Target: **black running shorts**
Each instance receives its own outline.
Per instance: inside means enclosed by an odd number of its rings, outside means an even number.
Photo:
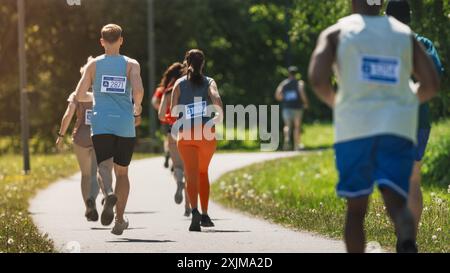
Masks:
[[[114,163],[118,165],[123,167],[127,167],[130,165],[133,154],[136,138],[126,138],[108,134],[103,134],[101,135],[93,135],[92,139],[98,164],[106,160],[113,158]]]

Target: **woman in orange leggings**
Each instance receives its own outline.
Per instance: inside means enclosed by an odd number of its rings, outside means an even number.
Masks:
[[[192,210],[192,220],[188,231],[201,231],[201,226],[206,227],[214,227],[213,223],[208,215],[208,208],[210,188],[210,183],[208,175],[208,168],[216,148],[216,142],[214,125],[222,120],[222,115],[217,115],[213,116],[216,111],[222,114],[222,103],[217,86],[214,80],[203,75],[203,69],[205,62],[205,57],[202,51],[194,49],[186,52],[185,62],[187,71],[185,76],[181,78],[175,83],[172,96],[172,116],[177,116],[178,120],[173,127],[172,134],[177,134],[177,145],[182,159],[184,163],[187,189]],[[198,197],[200,199],[202,214],[198,211]]]

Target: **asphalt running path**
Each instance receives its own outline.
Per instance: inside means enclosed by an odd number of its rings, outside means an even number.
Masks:
[[[40,231],[47,233],[54,242],[57,251],[106,252],[184,253],[195,253],[210,252],[219,253],[316,252],[341,252],[345,250],[342,242],[328,239],[310,233],[294,231],[236,211],[232,211],[214,203],[210,204],[209,212],[216,226],[201,233],[191,233],[187,231],[191,220],[183,216],[185,205],[177,205],[172,201],[176,186],[169,171],[162,167],[163,159],[158,157],[132,162],[130,169],[131,189],[126,216],[130,221],[130,229],[125,231],[122,236],[115,236],[110,233],[111,226],[106,228],[97,223],[88,223],[84,217],[84,206],[81,199],[79,174],[57,182],[39,193],[30,203],[30,212]],[[225,173],[257,162],[296,155],[298,153],[237,153],[233,154],[215,154],[210,169],[210,177],[213,182]],[[97,206],[100,214],[101,209],[99,196]]]

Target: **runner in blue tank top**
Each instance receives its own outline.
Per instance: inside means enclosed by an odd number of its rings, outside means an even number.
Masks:
[[[309,71],[310,82],[319,98],[333,108],[336,138],[335,151],[337,168],[339,172],[338,195],[347,199],[347,211],[344,235],[348,252],[365,252],[364,221],[370,196],[376,183],[381,191],[387,211],[395,227],[397,239],[397,252],[416,252],[414,219],[407,205],[410,177],[414,160],[414,144],[417,140],[418,103],[428,101],[437,94],[439,87],[439,79],[431,61],[415,38],[409,27],[392,18],[379,16],[382,5],[371,5],[365,0],[352,0],[354,14],[342,19],[336,24],[324,30],[320,36],[311,60]],[[336,93],[331,83],[334,65],[336,65],[339,89]],[[418,88],[415,94],[411,88],[409,82],[412,74],[418,81]]]
[[[141,105],[144,94],[144,90],[140,73],[140,64],[135,60],[119,54],[123,43],[122,28],[114,24],[110,24],[103,27],[101,33],[101,43],[105,50],[105,54],[96,58],[88,64],[87,68],[76,90],[77,99],[83,98],[88,90],[92,86],[94,96],[93,113],[91,125],[93,143],[100,171],[104,170],[103,166],[114,162],[114,169],[116,177],[116,183],[115,192],[104,199],[104,207],[101,216],[101,223],[106,226],[110,225],[114,219],[114,205],[116,209],[116,218],[115,225],[112,230],[113,235],[121,235],[128,226],[128,220],[124,219],[124,213],[128,198],[130,185],[129,186],[128,169],[132,158],[136,135],[135,126],[139,125],[142,111]]]
[[[416,146],[415,158],[415,162],[412,175],[410,181],[410,192],[408,200],[408,205],[412,212],[415,218],[416,232],[417,233],[423,209],[423,198],[421,188],[421,162],[425,154],[426,149],[431,131],[430,110],[428,103],[425,103],[420,106],[419,113],[418,142]],[[395,18],[405,24],[410,24],[411,20],[411,9],[409,3],[406,1],[394,1],[390,0],[386,8],[386,14]],[[415,37],[424,47],[427,53],[432,60],[439,75],[442,75],[444,71],[439,55],[432,41],[425,37],[416,34]]]

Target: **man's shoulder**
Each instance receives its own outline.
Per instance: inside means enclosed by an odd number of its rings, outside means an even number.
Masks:
[[[140,65],[138,61],[135,59],[124,55],[123,57],[125,58],[128,63],[132,65],[136,65],[138,66]]]

